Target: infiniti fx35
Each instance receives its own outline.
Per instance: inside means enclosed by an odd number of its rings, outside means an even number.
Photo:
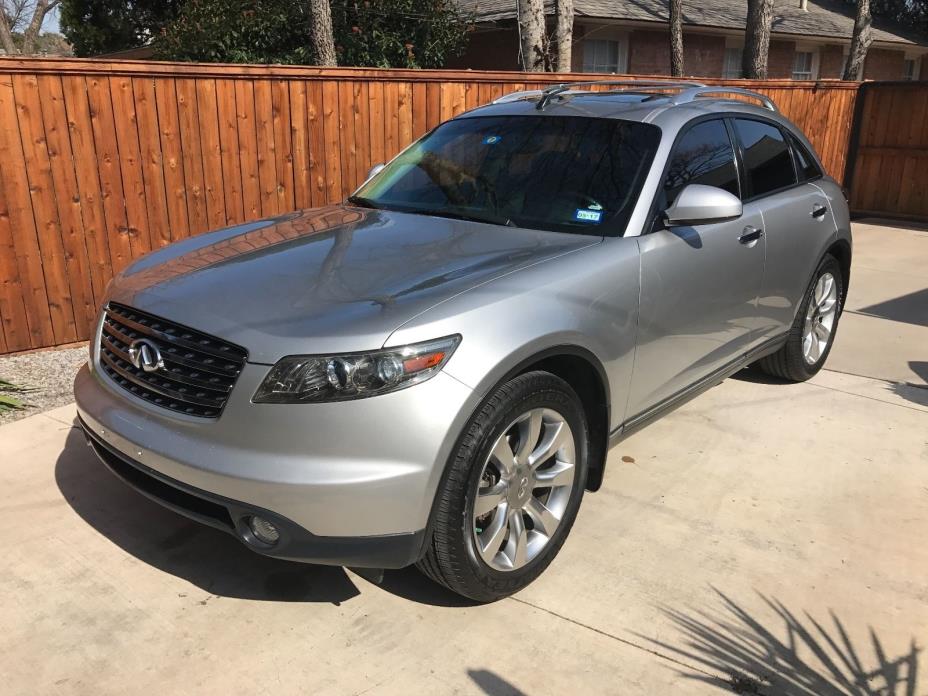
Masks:
[[[590,91],[567,85],[512,95],[444,122],[376,172],[342,204],[287,214],[186,239],[138,259],[113,281],[100,314],[88,362],[74,382],[79,416],[89,443],[109,468],[141,493],[182,514],[234,534],[256,552],[287,559],[378,570],[415,564],[436,582],[477,601],[491,601],[522,589],[545,570],[566,540],[585,492],[599,489],[611,445],[734,372],[751,364],[783,380],[808,380],[828,358],[848,287],[852,245],[847,203],[802,133],[760,95],[744,92],[739,100],[695,84],[640,84]]]

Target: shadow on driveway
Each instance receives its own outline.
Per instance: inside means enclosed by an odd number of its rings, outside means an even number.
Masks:
[[[206,592],[217,596],[266,601],[341,603],[359,595],[359,590],[343,568],[305,564],[266,557],[251,551],[230,535],[190,520],[160,506],[133,490],[109,472],[87,445],[79,428],[73,428],[56,462],[55,477],[59,489],[68,503],[86,523],[129,554],[158,569],[184,579]],[[387,571],[381,588],[393,594],[418,602],[443,606],[464,606],[466,601],[429,581],[413,568],[397,571]]]
[[[923,289],[892,299],[855,310],[855,313],[870,316],[882,318],[894,321],[923,326],[928,326],[928,289]]]
[[[921,385],[902,383],[890,383],[887,388],[895,394],[913,403],[923,406],[928,406],[928,385]]]
[[[673,609],[662,610],[681,633],[682,645],[648,639],[653,644],[698,667],[683,676],[741,694],[764,696],[916,696],[917,690],[919,648],[912,639],[908,652],[895,657],[888,656],[873,628],[869,630],[870,646],[855,646],[839,618],[830,611],[830,623],[821,624],[807,612],[797,616],[776,599],[759,595],[764,604],[775,614],[780,625],[770,629],[744,608],[719,591],[723,611],[716,615],[706,612],[686,613]],[[720,679],[713,674],[727,674],[729,679]]]
[[[469,669],[467,673],[470,678],[481,691],[488,696],[527,696],[524,692],[502,677],[490,670],[480,669]]]

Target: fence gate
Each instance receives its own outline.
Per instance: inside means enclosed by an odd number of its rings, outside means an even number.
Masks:
[[[851,210],[856,213],[928,220],[928,82],[863,83],[858,94],[857,110],[848,163]]]

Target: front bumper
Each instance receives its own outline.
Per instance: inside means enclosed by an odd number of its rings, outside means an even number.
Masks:
[[[243,538],[243,518],[255,513],[272,520],[282,532],[280,542],[271,549],[249,545],[261,553],[298,560],[363,567],[402,567],[417,559],[438,481],[459,432],[474,406],[474,392],[443,372],[426,382],[388,395],[346,402],[288,405],[251,403],[251,396],[270,367],[246,364],[220,418],[211,421],[165,411],[131,395],[97,369],[82,368],[74,382],[78,413],[93,448],[110,469],[145,495],[185,515]]]

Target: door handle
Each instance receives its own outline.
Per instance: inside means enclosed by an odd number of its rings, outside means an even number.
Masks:
[[[758,241],[763,235],[763,230],[752,226],[746,226],[743,230],[741,235],[739,236],[738,241],[742,244],[748,245]]]
[[[811,216],[814,218],[821,218],[826,214],[828,210],[826,206],[821,204],[817,204],[812,207]]]

